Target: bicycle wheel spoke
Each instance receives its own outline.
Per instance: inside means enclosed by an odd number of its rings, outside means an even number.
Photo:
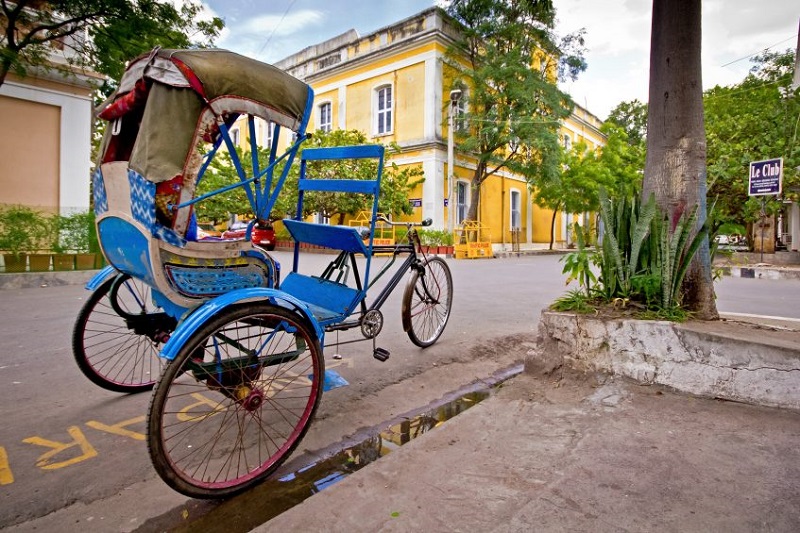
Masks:
[[[179,492],[196,497],[215,497],[238,492],[267,476],[288,457],[307,429],[321,393],[323,365],[320,347],[305,325],[291,312],[266,304],[253,303],[216,317],[189,338],[165,372],[156,390],[150,409],[148,442],[154,465],[164,480]]]
[[[158,329],[167,334],[171,328],[164,315],[150,303],[150,288],[142,282],[134,280],[124,274],[101,285],[90,297],[79,314],[73,334],[73,352],[79,367],[88,378],[101,387],[117,392],[135,392],[151,389],[163,366],[159,354],[159,344],[150,337]],[[153,333],[145,334],[134,330],[128,321],[131,317],[146,321]],[[124,311],[127,316],[121,316],[114,308]],[[115,283],[119,283],[119,288],[114,290]]]

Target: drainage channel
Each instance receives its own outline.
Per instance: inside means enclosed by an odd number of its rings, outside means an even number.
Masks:
[[[146,522],[136,531],[203,531],[207,533],[218,531],[227,533],[246,532],[265,523],[317,493],[333,485],[369,464],[472,407],[489,397],[491,388],[521,372],[523,366],[515,365],[475,384],[462,388],[414,415],[404,415],[394,420],[387,429],[362,432],[357,440],[329,448],[336,451],[324,458],[273,479],[269,479],[246,493],[222,502],[191,500],[186,506]]]

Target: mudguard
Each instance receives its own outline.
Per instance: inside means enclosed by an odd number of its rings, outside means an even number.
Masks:
[[[298,311],[308,320],[317,336],[321,345],[324,345],[324,330],[316,320],[306,304],[288,293],[276,289],[266,288],[247,288],[234,290],[205,302],[181,322],[161,350],[160,356],[170,361],[176,357],[179,350],[189,339],[191,335],[204,325],[207,321],[220,312],[229,307],[248,301],[267,300],[278,306]]]
[[[120,273],[112,266],[106,266],[94,275],[87,283],[85,287],[87,290],[94,291],[107,280],[115,276]]]

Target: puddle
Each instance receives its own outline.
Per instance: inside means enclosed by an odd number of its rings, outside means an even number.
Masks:
[[[335,484],[358,470],[470,408],[489,396],[487,389],[467,393],[449,402],[412,417],[400,421],[379,433],[370,435],[359,443],[348,447],[328,458],[316,462],[276,479],[269,479],[248,492],[223,502],[191,501],[183,510],[181,519],[173,516],[168,527],[157,527],[161,530],[219,532],[233,533],[239,531],[246,532],[263,524],[315,494]],[[142,526],[148,529],[157,524],[150,521]]]

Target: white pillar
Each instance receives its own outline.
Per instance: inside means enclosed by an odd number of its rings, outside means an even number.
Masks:
[[[793,202],[791,206],[790,225],[791,242],[790,247],[790,251],[800,251],[800,204],[797,202]]]

